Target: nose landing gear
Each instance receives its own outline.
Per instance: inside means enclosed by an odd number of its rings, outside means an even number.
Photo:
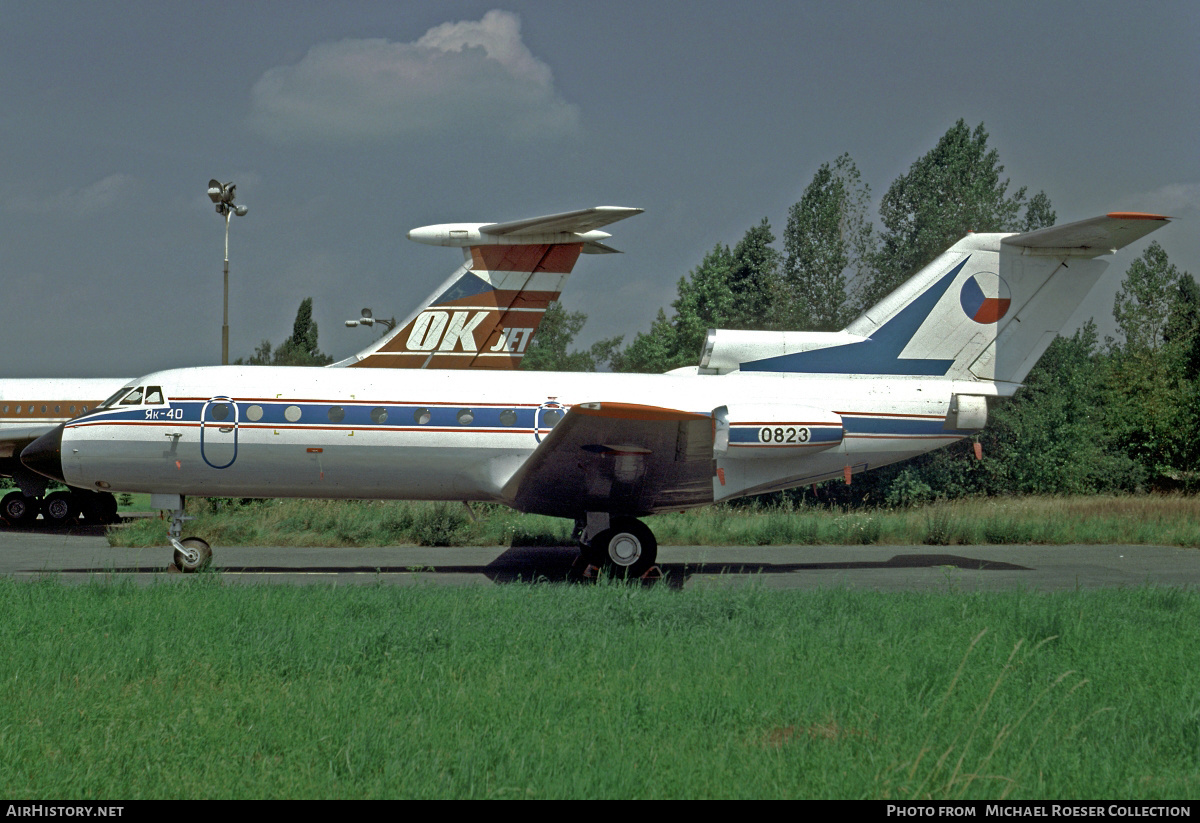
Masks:
[[[169,495],[173,506],[170,510],[171,522],[169,529],[169,541],[174,549],[173,558],[173,568],[179,572],[192,573],[203,570],[212,563],[212,547],[204,540],[195,536],[181,539],[183,522],[192,518],[185,515],[184,506],[184,497],[180,495]]]
[[[171,539],[174,549],[173,561],[176,568],[185,573],[200,571],[210,565],[212,558],[212,551],[210,545],[201,538],[191,537],[181,540]]]

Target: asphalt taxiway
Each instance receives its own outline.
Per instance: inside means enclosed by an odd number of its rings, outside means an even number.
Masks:
[[[736,547],[660,546],[659,563],[668,586],[759,584],[769,588],[851,587],[890,591],[972,591],[1020,589],[1046,591],[1155,585],[1200,588],[1200,549],[1154,546],[1102,545],[1035,546],[988,545],[980,546],[772,546]],[[577,551],[572,547],[429,547],[327,548],[230,547],[215,545],[213,572],[229,583],[243,584],[410,585],[485,585],[521,582],[570,580]],[[72,533],[0,530],[0,575],[20,580],[54,578],[67,582],[129,578],[139,583],[184,581],[192,576],[168,573],[172,553],[167,547],[137,548],[110,547],[101,530],[82,528]]]

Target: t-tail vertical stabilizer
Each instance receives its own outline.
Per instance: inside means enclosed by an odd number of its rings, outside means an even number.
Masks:
[[[598,228],[640,213],[643,209],[605,206],[504,223],[441,224],[413,229],[407,236],[414,241],[435,245],[462,247],[466,261],[408,317],[370,347],[334,366],[389,368],[490,369],[517,369],[550,303],[557,300],[580,254],[617,252],[603,242],[611,235]]]
[[[1166,224],[1168,218],[1159,215],[1119,212],[1074,223],[1017,234],[969,234],[838,333],[775,332],[762,333],[714,331],[701,361],[701,369],[754,371],[830,374],[943,377],[957,380],[996,382],[1002,395],[1014,391],[1099,280],[1108,262],[1097,257],[1113,252]]]

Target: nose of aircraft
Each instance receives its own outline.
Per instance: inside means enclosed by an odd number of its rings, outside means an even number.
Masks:
[[[34,441],[21,452],[21,461],[26,467],[40,474],[65,483],[61,457],[61,444],[64,426],[60,425]]]

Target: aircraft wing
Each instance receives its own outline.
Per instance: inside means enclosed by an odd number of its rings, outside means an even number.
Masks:
[[[504,496],[518,510],[577,518],[588,511],[636,515],[697,505],[713,501],[713,415],[650,406],[598,402],[574,405],[504,487]]]
[[[641,208],[601,206],[556,214],[501,223],[488,224],[479,227],[479,232],[494,235],[509,235],[513,236],[546,234],[551,233],[585,233],[643,212]]]
[[[1064,255],[1083,257],[1093,257],[1114,252],[1159,228],[1171,218],[1165,216],[1132,212],[1114,212],[1105,215],[1081,221],[1040,229],[1003,238],[1002,244],[1029,249],[1033,254]]]

